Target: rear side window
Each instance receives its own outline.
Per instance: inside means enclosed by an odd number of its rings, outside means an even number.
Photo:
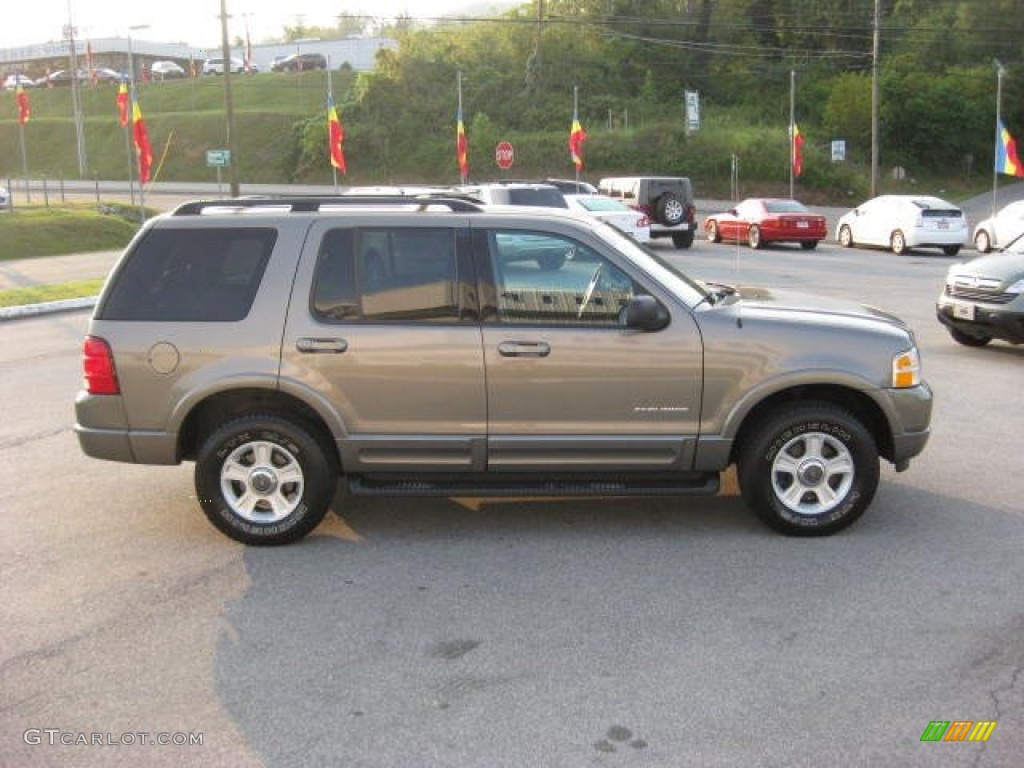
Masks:
[[[129,321],[167,321],[228,322],[242,320],[248,315],[277,237],[277,231],[272,228],[211,228],[207,229],[153,229],[139,242],[117,274],[108,296],[97,314],[98,319]]]
[[[456,252],[456,230],[446,228],[359,229],[331,229],[322,241],[314,283],[312,308],[315,315],[326,321],[381,321],[450,322],[459,320],[460,308],[468,305],[463,295],[470,287],[460,283]]]

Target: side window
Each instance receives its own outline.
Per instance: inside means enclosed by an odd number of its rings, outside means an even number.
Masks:
[[[118,273],[109,295],[97,315],[98,319],[129,321],[229,322],[242,320],[248,315],[277,237],[277,230],[270,228],[205,228],[201,229],[153,229],[139,242]]]
[[[496,285],[498,322],[516,324],[618,326],[620,310],[640,291],[630,277],[596,251],[574,240],[553,234],[524,231],[501,230],[491,233],[489,239],[490,259]]]
[[[359,321],[450,322],[458,320],[460,315],[460,290],[456,254],[456,231],[449,228],[367,229],[333,229],[323,237],[314,281],[312,308],[315,315],[327,321]]]

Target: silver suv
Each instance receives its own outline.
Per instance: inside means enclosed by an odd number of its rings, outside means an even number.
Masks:
[[[137,235],[107,280],[84,341],[84,386],[76,399],[76,430],[83,452],[96,458],[152,465],[195,461],[195,492],[208,519],[228,536],[249,544],[282,544],[310,533],[334,502],[339,477],[354,495],[609,496],[715,494],[721,472],[735,463],[745,501],[765,523],[786,534],[823,535],[847,527],[868,508],[879,481],[879,456],[903,470],[927,443],[932,401],[910,329],[889,314],[851,303],[762,290],[749,292],[695,281],[609,225],[568,211],[484,206],[454,197],[348,196],[331,198],[257,199],[190,203],[150,221]]]

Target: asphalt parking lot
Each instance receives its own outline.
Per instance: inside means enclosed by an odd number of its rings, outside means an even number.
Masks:
[[[84,313],[0,323],[0,454],[6,477],[0,562],[4,639],[0,664],[0,764],[16,766],[718,766],[1018,766],[1024,750],[1024,520],[1019,452],[1024,350],[997,342],[982,350],[956,346],[934,319],[933,303],[951,259],[928,251],[903,256],[824,245],[812,253],[784,246],[757,251],[699,241],[690,251],[660,250],[699,278],[791,288],[859,299],[904,316],[915,329],[936,402],[931,442],[905,474],[885,468],[877,501],[860,522],[831,539],[793,540],[769,532],[748,513],[729,482],[717,498],[610,500],[355,499],[338,492],[334,512],[309,540],[281,549],[245,549],[211,529],[192,498],[191,467],[139,467],[103,463],[82,456],[71,431]],[[931,721],[996,721],[986,743],[927,743],[920,740]],[[158,734],[201,736],[202,743],[151,744]]]

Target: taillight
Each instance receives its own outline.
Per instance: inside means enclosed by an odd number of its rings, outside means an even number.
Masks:
[[[691,222],[696,221],[696,209],[695,205],[691,204],[686,206],[684,219]]]
[[[639,227],[644,227],[649,228],[651,225],[650,220],[647,215],[643,215],[638,218],[636,225]]]
[[[643,213],[648,217],[653,219],[654,212],[652,206],[647,204],[641,204],[634,206],[630,206]]]
[[[112,395],[120,393],[113,356],[109,344],[102,338],[87,335],[83,344],[83,363],[84,385],[89,394],[104,395]]]

